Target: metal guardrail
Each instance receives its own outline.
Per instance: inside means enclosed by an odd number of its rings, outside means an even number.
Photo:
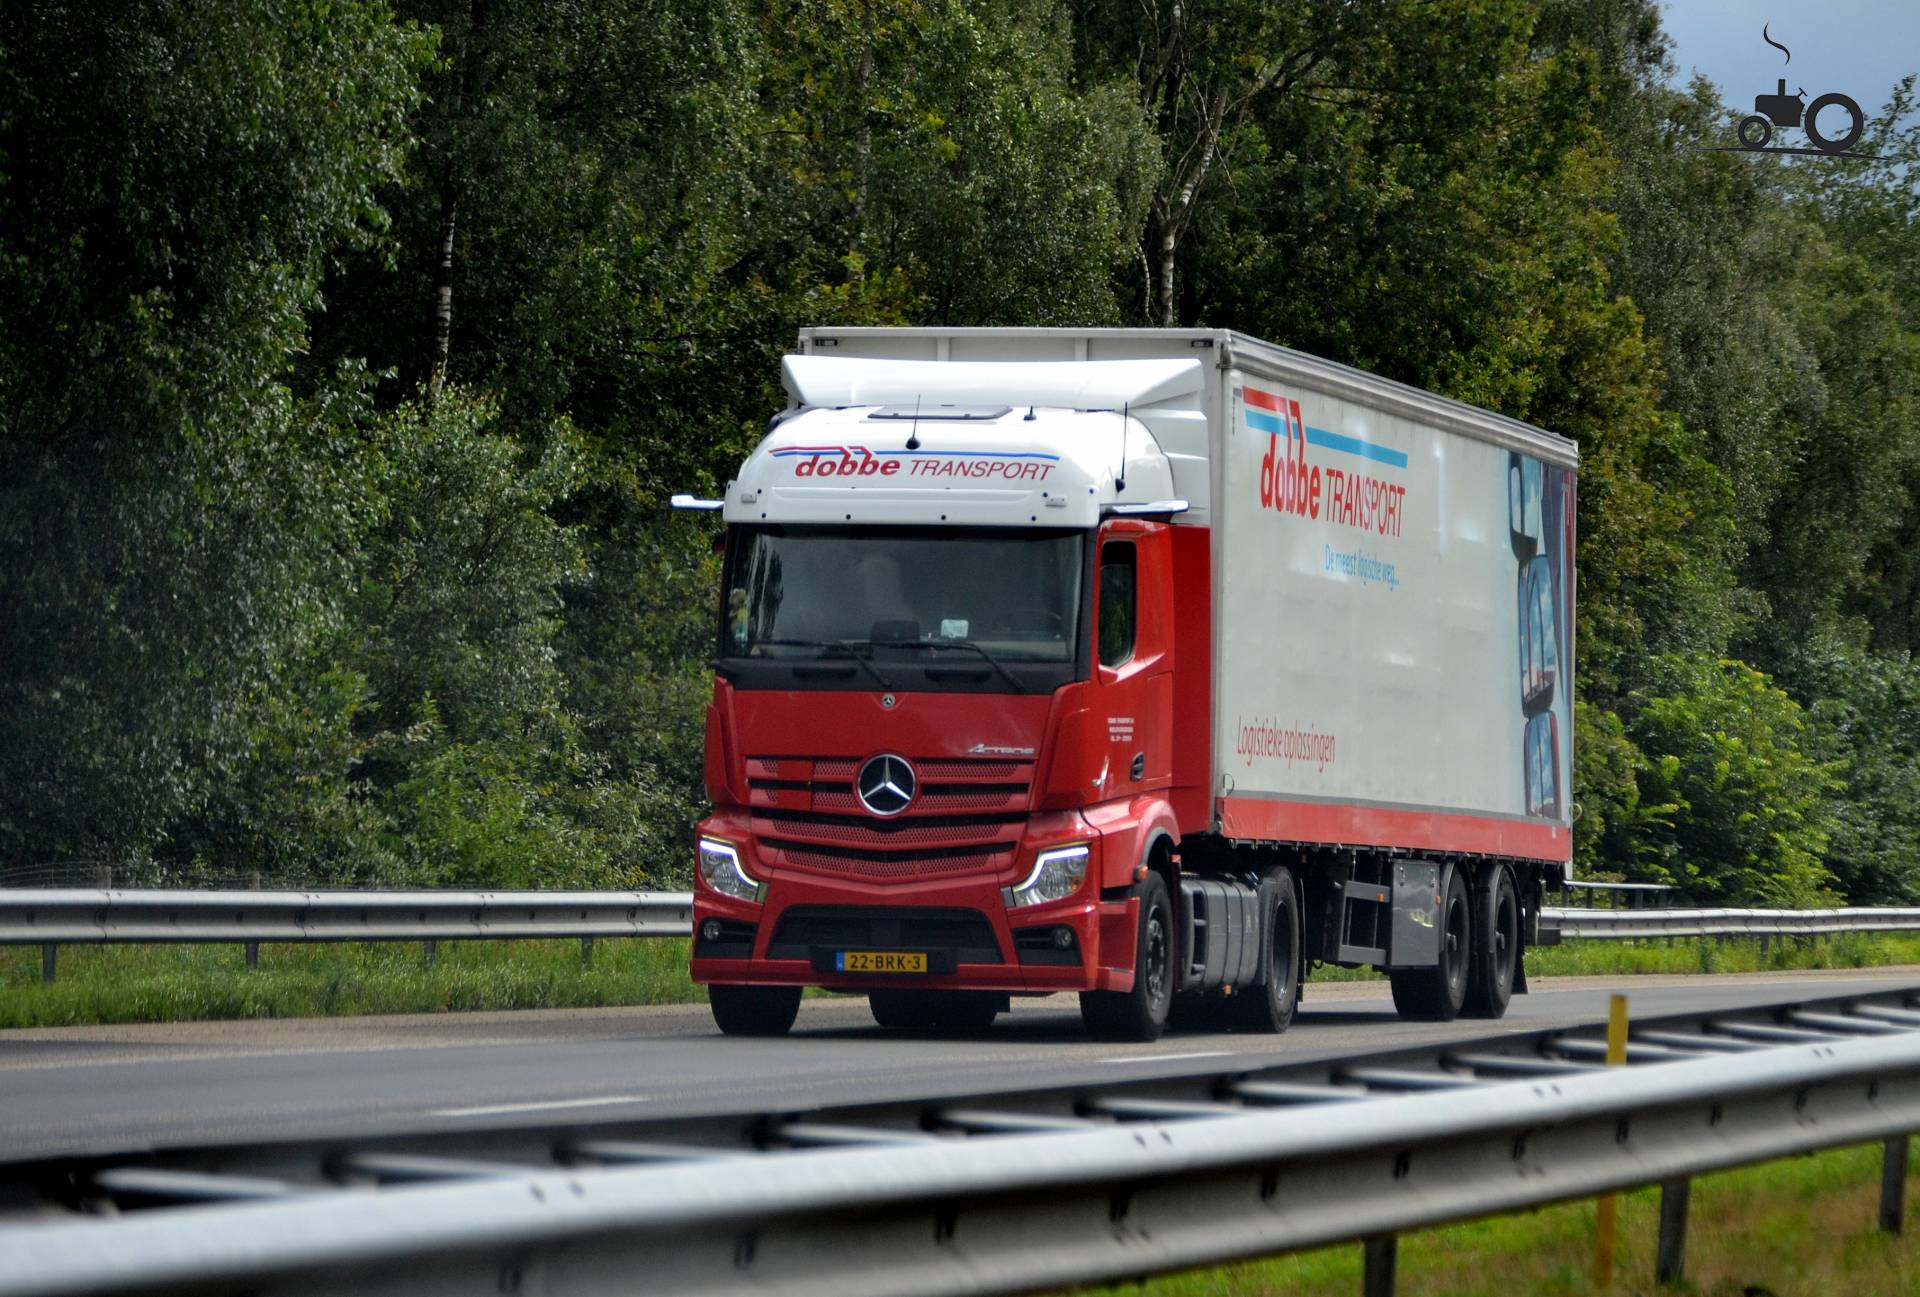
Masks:
[[[1920,908],[1863,907],[1811,910],[1719,908],[1666,909],[1585,909],[1545,907],[1540,912],[1541,926],[1558,930],[1563,938],[1612,939],[1745,936],[1761,937],[1810,936],[1861,933],[1920,931]]]
[[[421,941],[431,963],[437,941],[578,938],[588,958],[595,938],[688,936],[691,929],[691,894],[666,892],[454,891],[340,891],[0,889],[0,945],[40,945],[43,982],[55,981],[59,946],[73,944],[128,943],[242,943],[249,966],[256,965],[260,943]]]
[[[688,936],[693,901],[689,893],[647,892],[247,891],[0,889],[0,945],[36,944],[387,941]],[[1850,932],[1920,931],[1920,908],[1864,907],[1796,911],[1730,908],[1603,908],[1543,907],[1540,921],[1567,937],[1616,938],[1741,935],[1825,935]]]
[[[49,889],[0,891],[0,944],[27,944],[390,941],[531,938],[686,936],[691,928],[691,897],[688,893],[499,891],[293,892]]]
[[[1577,895],[1584,895],[1585,907],[1597,909],[1600,898],[1607,898],[1610,906],[1617,908],[1658,907],[1662,899],[1675,890],[1670,884],[1571,880],[1549,889],[1570,899]]]
[[[441,940],[540,939],[688,936],[691,928],[692,898],[689,893],[645,892],[262,891],[236,890],[0,889],[0,945],[41,945],[44,978],[53,981],[59,945],[110,943],[245,943],[252,964],[260,943],[420,941],[431,945]],[[1597,908],[1543,907],[1540,925],[1564,938],[1615,939],[1750,936],[1766,938],[1920,930],[1920,908],[1857,908],[1816,910]],[[1638,894],[1657,885],[1575,884]]]
[[[1677,1260],[1684,1235],[1687,1176],[1845,1144],[1885,1141],[1881,1226],[1900,1228],[1909,1133],[1920,1128],[1920,1013],[1910,992],[1644,1024],[1635,1030],[1623,1069],[1595,1066],[1607,1047],[1586,1031],[1538,1033],[1523,1047],[1502,1036],[1428,1050],[1424,1061],[1332,1060],[1318,1083],[1237,1072],[1088,1088],[1066,1110],[1009,1108],[970,1098],[924,1102],[911,1126],[775,1121],[771,1153],[621,1140],[590,1130],[545,1133],[567,1156],[559,1169],[407,1151],[359,1152],[338,1143],[326,1157],[330,1182],[241,1178],[133,1163],[92,1170],[92,1192],[173,1204],[116,1216],[0,1228],[0,1294],[233,1294],[542,1292],[565,1295],[743,1292],[797,1297],[930,1296],[1032,1292],[1352,1240],[1368,1241],[1369,1291],[1391,1291],[1392,1235],[1440,1223],[1663,1182],[1662,1259]]]

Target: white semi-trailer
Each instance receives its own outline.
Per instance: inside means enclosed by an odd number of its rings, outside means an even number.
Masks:
[[[1379,966],[1406,1016],[1500,1015],[1524,978],[1523,952],[1545,888],[1569,868],[1575,445],[1498,415],[1224,330],[810,329],[784,367],[790,403],[725,493],[728,550],[706,764],[714,812],[701,826],[693,967],[727,1030],[785,1031],[807,984],[868,991],[884,1025],[983,1025],[1015,994],[1078,990],[1089,1026],[1107,1035],[1152,1036],[1180,1010],[1284,1030],[1314,963]]]

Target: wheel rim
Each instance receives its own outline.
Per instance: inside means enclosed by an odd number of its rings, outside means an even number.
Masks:
[[[1145,982],[1149,998],[1157,1003],[1167,992],[1168,982],[1169,951],[1165,915],[1158,905],[1150,911],[1147,922],[1145,961]]]

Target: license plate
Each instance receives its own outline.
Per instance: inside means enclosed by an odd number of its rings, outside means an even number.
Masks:
[[[924,952],[876,951],[836,951],[834,966],[836,971],[851,973],[912,974],[928,972],[928,955]]]

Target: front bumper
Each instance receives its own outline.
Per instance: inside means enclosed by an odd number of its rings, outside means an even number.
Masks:
[[[769,879],[764,901],[757,905],[698,888],[694,897],[693,981],[703,984],[801,985],[853,991],[892,987],[983,990],[1024,993],[1130,989],[1136,900],[1102,901],[1093,886],[1062,902],[1008,910],[996,876],[891,886],[792,876]],[[925,973],[844,972],[841,955],[848,951],[909,952],[927,955]],[[703,933],[708,919],[718,920],[719,940],[709,940]],[[1054,934],[1064,928],[1071,942],[1063,948]]]

